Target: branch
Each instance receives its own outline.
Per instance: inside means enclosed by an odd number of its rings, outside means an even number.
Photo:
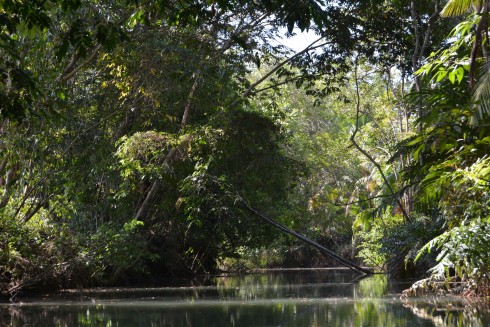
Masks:
[[[254,21],[253,22],[248,24],[242,25],[243,20],[239,23],[231,34],[231,35],[223,46],[219,50],[220,53],[223,54],[229,49],[233,46],[234,42],[233,36],[242,34],[243,33],[248,30],[248,31],[252,31],[256,29],[258,25],[264,21],[265,19],[269,17],[269,13],[264,13]],[[216,29],[213,29],[212,32],[216,32]],[[213,27],[217,25],[217,21],[213,26]]]
[[[375,199],[384,198],[389,197],[386,195],[377,195],[379,196],[375,196],[360,200],[354,201],[345,202],[341,203],[337,201],[333,202],[330,201],[330,203],[338,207],[349,206],[349,205],[361,203],[368,202]]]
[[[313,246],[329,257],[342,265],[360,273],[367,274],[373,274],[372,271],[361,267],[350,261],[345,259],[337,254],[305,236],[294,231],[261,213],[252,207],[237,193],[235,194],[239,200],[245,207],[249,211],[255,215],[259,217],[271,225],[290,235],[291,235]]]
[[[432,30],[432,26],[435,21],[440,17],[439,2],[439,0],[436,0],[435,3],[434,12],[430,17],[427,23],[427,27],[422,45],[419,56],[418,61],[420,63],[424,57],[424,55],[425,51],[428,46],[430,39],[430,35]]]
[[[65,82],[71,78],[79,71],[85,66],[93,60],[96,56],[98,52],[102,47],[102,45],[98,44],[94,49],[90,56],[83,62],[77,67],[72,70],[66,74],[62,74],[60,77],[61,80]]]
[[[47,174],[38,181],[32,187],[28,187],[28,190],[24,195],[20,205],[19,205],[14,214],[14,217],[16,217],[19,213],[23,207],[25,203],[29,197],[47,178],[48,174]]]
[[[290,62],[294,59],[307,52],[321,47],[329,43],[327,42],[323,43],[319,45],[315,46],[314,45],[319,42],[323,38],[319,38],[313,42],[304,49],[303,50],[284,60],[277,65],[271,70],[258,80],[249,86],[246,91],[242,94],[241,98],[246,98],[251,95],[253,91],[258,85],[262,83],[266,80],[272,75],[285,65]],[[238,96],[228,107],[232,107],[241,99]]]
[[[17,161],[6,173],[5,183],[4,185],[5,189],[4,190],[2,199],[0,202],[0,209],[6,207],[11,198],[11,194],[9,194],[11,185],[15,179],[19,169],[19,164]]]
[[[200,77],[201,75],[201,71],[197,70],[194,77],[194,81],[187,99],[186,106],[185,105],[183,116],[181,122],[181,129],[184,129],[188,122],[189,116],[190,111],[194,97],[194,94],[199,84]]]
[[[401,210],[404,217],[406,221],[410,221],[410,218],[407,213],[403,205],[400,200],[396,195],[394,191],[384,173],[381,166],[377,163],[375,159],[356,142],[355,137],[359,130],[359,118],[361,98],[360,99],[359,83],[357,75],[358,68],[357,59],[356,61],[354,73],[356,88],[356,119],[355,128],[353,133],[350,138],[351,141],[358,151],[362,153],[376,168],[380,174],[391,195],[396,201]]]
[[[23,223],[27,223],[45,204],[45,202],[43,201],[39,201],[36,205],[33,210],[29,210],[31,209],[33,205],[31,205],[27,213],[23,216],[21,220]]]
[[[300,75],[301,76],[296,76],[277,83],[261,88],[254,91],[254,94],[257,94],[270,89],[286,84],[303,79],[304,77]],[[317,76],[319,77],[323,75],[324,74],[319,73],[320,74],[310,75],[312,76]]]

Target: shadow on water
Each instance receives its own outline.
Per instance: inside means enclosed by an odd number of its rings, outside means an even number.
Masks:
[[[0,326],[7,326],[291,326],[488,326],[490,322],[488,311],[479,310],[456,298],[446,298],[440,299],[418,298],[403,302],[397,294],[405,285],[391,282],[384,275],[374,275],[357,281],[356,275],[344,270],[292,270],[267,272],[237,276],[215,277],[204,282],[194,280],[185,284],[176,280],[173,287],[152,288],[91,289],[83,292],[69,291],[47,295],[40,299],[19,304],[0,304]]]

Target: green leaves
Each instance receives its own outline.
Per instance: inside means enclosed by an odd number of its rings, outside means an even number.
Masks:
[[[442,53],[438,58],[438,59],[422,66],[416,73],[416,75],[428,76],[432,76],[431,81],[438,83],[442,82],[447,78],[453,85],[457,81],[459,85],[460,84],[469,70],[469,65],[466,61],[466,59],[460,60],[456,60],[453,65],[450,61],[457,59],[456,54],[453,53],[451,54]]]
[[[88,267],[93,270],[94,277],[99,280],[99,283],[107,283],[122,278],[119,272],[124,271],[135,271],[141,273],[145,273],[145,262],[157,260],[159,255],[152,254],[148,250],[144,234],[140,232],[144,225],[142,221],[137,221],[133,219],[125,223],[122,227],[112,223],[102,224],[94,234],[90,235],[87,241],[88,248],[84,259]]]
[[[472,8],[473,6],[480,7],[484,4],[484,0],[449,0],[444,7],[441,12],[441,16],[446,17],[463,15],[468,13]]]
[[[431,270],[440,274],[447,273],[449,268],[454,268],[459,277],[463,277],[463,274],[472,277],[482,276],[490,271],[490,226],[488,223],[488,216],[487,221],[479,220],[460,225],[444,233],[433,239],[425,245],[421,249],[417,255],[416,261],[426,252],[430,252],[432,248],[441,249],[437,259],[440,263]]]
[[[169,159],[171,149],[177,146],[177,136],[165,133],[160,133],[153,131],[147,132],[138,132],[129,137],[124,137],[119,140],[117,145],[118,149],[115,154],[118,158],[122,169],[121,171],[124,178],[130,178],[133,176],[139,176],[139,178],[146,180],[153,180],[162,178],[171,173],[170,161],[175,159]]]
[[[480,74],[480,78],[478,80],[475,91],[473,95],[473,99],[475,100],[475,104],[474,108],[475,112],[473,123],[477,124],[481,122],[482,123],[490,117],[490,73],[484,65]]]
[[[127,26],[131,29],[135,28],[138,24],[142,24],[146,25],[150,24],[150,22],[148,18],[148,14],[145,10],[145,9],[140,7],[131,15],[127,21]]]
[[[474,27],[479,24],[480,18],[478,15],[471,15],[465,20],[457,25],[451,32],[448,37],[450,39],[449,46],[437,51],[433,52],[429,55],[425,64],[415,72],[416,75],[429,77],[433,83],[441,83],[447,80],[454,85],[456,83],[461,84],[470,70],[470,58],[469,53],[474,36],[472,35]]]

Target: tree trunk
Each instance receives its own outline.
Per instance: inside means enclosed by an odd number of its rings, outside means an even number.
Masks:
[[[142,221],[146,220],[150,210],[158,194],[161,189],[161,183],[159,180],[155,180],[152,185],[137,213],[136,214],[136,220]],[[195,93],[197,89],[201,75],[200,69],[195,74],[194,81],[188,96],[181,123],[181,130],[183,130],[187,124],[189,119],[190,112]],[[167,164],[171,164],[177,150],[176,148],[169,149],[169,151],[164,161],[164,165]]]

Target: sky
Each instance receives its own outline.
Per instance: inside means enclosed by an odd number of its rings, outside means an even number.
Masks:
[[[318,38],[319,37],[312,32],[301,32],[299,29],[295,29],[294,32],[296,35],[292,37],[288,38],[284,37],[283,39],[277,41],[280,43],[296,51],[300,51],[307,47],[308,45]]]

